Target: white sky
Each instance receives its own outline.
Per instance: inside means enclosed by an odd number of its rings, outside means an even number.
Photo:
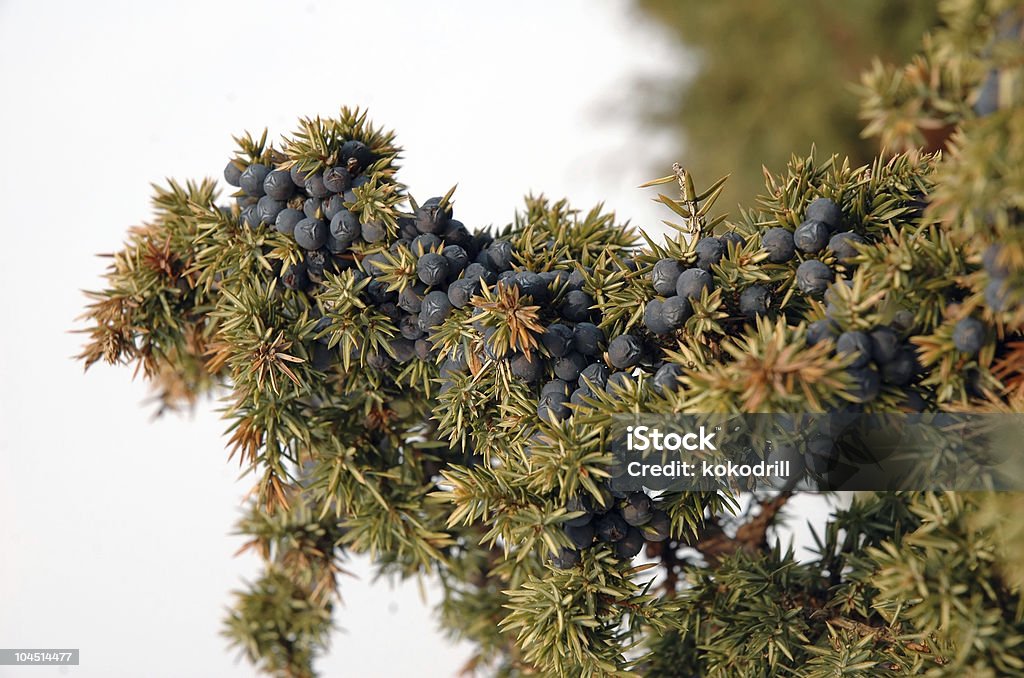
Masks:
[[[368,107],[375,122],[396,129],[406,152],[401,178],[422,199],[459,184],[455,213],[470,226],[506,223],[529,190],[567,198],[583,209],[601,200],[636,224],[656,224],[668,215],[634,187],[649,178],[652,159],[674,159],[670,140],[638,131],[623,111],[634,75],[678,67],[685,59],[631,15],[626,2],[522,2],[501,10],[491,3],[213,2],[56,2],[0,0],[0,133],[5,154],[0,173],[5,261],[1,267],[0,400],[0,647],[80,647],[81,667],[22,670],[0,667],[0,676],[249,676],[253,670],[227,652],[218,632],[230,591],[257,571],[255,559],[231,557],[242,541],[231,535],[241,497],[251,484],[226,462],[222,423],[211,404],[194,415],[151,422],[146,389],[124,369],[97,367],[85,376],[74,360],[82,339],[68,332],[86,302],[79,289],[97,287],[105,263],[92,254],[117,249],[128,226],[149,217],[149,182],[219,174],[232,150],[231,135],[268,126],[273,136],[289,131],[298,116],[334,113],[341,104]],[[452,676],[468,652],[446,643],[414,586],[366,585],[367,567],[358,561],[351,566],[364,580],[342,582],[345,599],[331,653],[318,667],[329,676]]]

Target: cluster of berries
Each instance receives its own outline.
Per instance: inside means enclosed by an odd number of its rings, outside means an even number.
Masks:
[[[563,528],[573,548],[564,548],[551,560],[555,566],[562,569],[568,569],[577,565],[582,551],[598,543],[609,543],[619,558],[630,559],[639,554],[646,541],[659,542],[666,540],[670,535],[670,519],[667,513],[658,507],[657,502],[643,492],[621,493],[602,485],[602,503],[597,503],[591,496],[586,494],[571,498],[565,507],[568,512],[582,514],[565,522]]]
[[[811,202],[805,213],[805,220],[792,232],[782,227],[771,228],[763,234],[761,244],[768,254],[767,260],[774,264],[783,264],[792,260],[798,251],[807,256],[819,255],[826,250],[832,253],[838,262],[848,264],[857,254],[856,245],[866,243],[861,236],[849,230],[839,206],[832,199],[818,198]],[[816,296],[823,294],[835,278],[832,268],[819,259],[805,259],[796,270],[797,287],[806,294]]]
[[[377,157],[367,145],[357,140],[348,140],[341,145],[339,151],[340,165],[313,172],[302,171],[299,164],[269,166],[258,162],[244,165],[238,160],[229,161],[223,172],[227,183],[239,189],[236,200],[241,212],[239,220],[251,228],[268,227],[292,237],[307,253],[305,261],[290,268],[282,277],[285,284],[294,289],[303,289],[322,275],[323,271],[339,267],[335,256],[344,252],[359,240],[371,243],[383,240],[386,234],[385,225],[375,222],[363,222],[349,209],[357,198],[355,189],[368,183],[370,179],[367,173]]]

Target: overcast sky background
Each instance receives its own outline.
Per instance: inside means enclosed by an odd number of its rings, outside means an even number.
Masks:
[[[231,590],[258,571],[255,557],[232,557],[242,540],[231,535],[241,499],[252,482],[226,461],[222,422],[210,402],[193,414],[152,421],[146,385],[132,381],[130,370],[98,366],[84,376],[74,359],[82,338],[69,332],[86,301],[79,290],[99,287],[105,262],[92,255],[118,249],[128,227],[149,217],[150,182],[219,175],[234,146],[230,136],[269,127],[272,138],[291,131],[298,116],[331,115],[343,104],[366,107],[376,123],[395,129],[405,152],[400,178],[422,200],[457,184],[455,215],[471,227],[509,222],[527,191],[568,198],[584,210],[602,200],[621,217],[649,227],[670,216],[635,186],[650,178],[653,159],[675,156],[674,140],[642,131],[630,122],[634,78],[687,68],[692,62],[621,2],[522,2],[500,8],[490,3],[210,2],[138,3],[0,0],[0,133],[6,155],[0,169],[5,261],[1,267],[0,400],[0,648],[80,647],[82,664],[72,668],[0,669],[0,676],[250,676],[254,670],[227,651],[218,633]],[[362,581],[345,580],[331,652],[318,666],[326,676],[453,676],[469,651],[441,639],[433,615],[413,584],[368,586],[365,562],[349,564]]]

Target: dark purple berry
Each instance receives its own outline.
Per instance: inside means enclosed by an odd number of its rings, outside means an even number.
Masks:
[[[569,396],[558,392],[553,391],[551,392],[543,393],[539,401],[537,413],[539,418],[546,422],[554,422],[561,421],[567,418],[571,415],[571,411],[568,406],[569,400]]]
[[[661,311],[662,319],[671,330],[675,330],[683,327],[688,319],[693,315],[692,306],[687,298],[679,296],[675,296],[667,298],[663,303]]]
[[[593,298],[588,294],[580,290],[574,290],[567,293],[563,301],[561,309],[562,315],[570,321],[579,322],[588,320],[591,316],[591,308],[594,304]]]
[[[260,197],[264,195],[264,181],[270,170],[265,165],[258,163],[254,163],[244,170],[240,177],[240,187],[246,194],[252,197]]]
[[[402,317],[399,323],[399,331],[404,338],[414,341],[422,336],[423,332],[419,327],[418,318],[418,314],[410,314]]]
[[[454,307],[460,309],[467,307],[474,296],[480,293],[480,286],[478,280],[461,279],[454,282],[449,286],[447,291],[449,299]]]
[[[829,319],[822,319],[810,323],[807,329],[806,336],[806,342],[810,347],[826,339],[834,339],[839,335],[838,327],[835,322]]]
[[[654,289],[658,294],[666,296],[674,294],[676,289],[676,282],[683,270],[682,265],[677,261],[673,259],[662,259],[655,263],[652,269],[650,276]]]
[[[719,263],[724,253],[724,245],[721,240],[715,237],[705,237],[696,243],[695,252],[697,257],[696,262],[697,267],[706,271],[710,270],[711,266]]]
[[[577,549],[585,549],[593,544],[595,533],[594,524],[588,523],[578,526],[574,526],[566,524],[563,529],[569,539]]]
[[[911,382],[919,369],[919,365],[913,350],[909,349],[902,349],[893,360],[885,363],[881,366],[881,374],[883,382],[895,386],[905,386]]]
[[[616,543],[614,549],[617,556],[622,559],[630,559],[638,555],[644,546],[645,540],[642,532],[638,529],[634,527],[630,527],[624,537]]]
[[[815,296],[823,294],[834,279],[834,274],[828,266],[817,260],[807,260],[800,264],[796,273],[797,285],[802,292],[808,295]]]
[[[768,252],[768,262],[776,264],[782,264],[791,260],[795,254],[795,244],[793,234],[787,229],[780,227],[775,227],[770,229],[762,235],[761,244],[763,249]]]
[[[769,293],[768,289],[761,285],[753,285],[745,289],[741,294],[739,306],[742,314],[749,318],[754,318],[766,314],[768,309],[769,297]]]
[[[851,393],[862,403],[870,402],[878,396],[881,386],[881,381],[878,373],[874,367],[869,366],[847,370],[849,375],[853,378],[853,387]]]
[[[324,246],[327,240],[328,232],[328,227],[326,223],[321,220],[313,219],[307,217],[296,224],[293,235],[297,243],[306,250],[314,250]]]
[[[682,368],[678,365],[674,363],[665,363],[655,374],[652,381],[654,387],[662,391],[670,391],[674,392],[679,390],[681,385],[678,378],[683,374]]]
[[[342,161],[349,172],[353,175],[358,174],[370,166],[374,160],[374,155],[370,148],[362,142],[357,140],[350,140],[343,143],[340,149],[340,156]]]
[[[671,519],[665,511],[659,509],[654,511],[650,520],[642,529],[643,534],[646,540],[654,542],[660,542],[668,539],[671,533]]]
[[[299,163],[294,163],[289,169],[290,176],[294,184],[299,188],[304,188],[305,184],[305,180],[309,173],[308,171],[300,170],[300,166]]]
[[[264,195],[258,200],[256,212],[259,223],[268,225],[275,224],[278,215],[286,206],[285,202],[275,199],[268,195]]]
[[[310,283],[305,263],[297,263],[288,267],[281,277],[282,284],[286,287],[293,290],[304,290],[308,287]]]
[[[425,284],[429,286],[440,286],[446,281],[449,273],[449,264],[447,259],[443,255],[430,252],[418,258],[416,269],[418,278]]]
[[[319,219],[323,216],[322,205],[322,200],[318,198],[307,198],[303,204],[303,212],[308,218]]]
[[[589,385],[595,388],[604,389],[609,377],[609,370],[603,365],[599,363],[592,363],[580,371],[579,380],[581,385]]]
[[[866,243],[865,239],[853,232],[841,232],[832,236],[828,243],[828,247],[835,255],[840,262],[846,264],[859,254],[855,245],[862,245]]]
[[[872,358],[876,364],[883,365],[890,362],[896,358],[901,347],[901,340],[898,334],[890,328],[886,327],[879,327],[872,331],[870,335],[872,351]]]
[[[573,351],[555,361],[553,367],[556,376],[560,379],[570,382],[574,381],[578,378],[581,371],[587,366],[588,362],[586,358],[580,353]]]
[[[634,367],[639,364],[643,356],[643,346],[640,340],[633,335],[625,334],[617,337],[610,342],[608,349],[608,361],[611,366],[616,368],[623,369]]]
[[[682,272],[677,282],[676,291],[679,296],[685,299],[695,298],[699,299],[704,290],[712,291],[713,285],[713,279],[710,273],[700,268],[691,268]]]
[[[573,346],[576,351],[586,356],[599,356],[602,351],[602,347],[605,341],[605,336],[603,331],[595,324],[588,322],[578,322],[573,329]]]
[[[832,200],[825,198],[817,198],[810,203],[805,213],[805,219],[817,221],[823,223],[831,231],[835,231],[840,228],[842,220],[842,212],[838,205]]]
[[[667,325],[662,316],[662,310],[663,302],[658,299],[649,300],[644,308],[643,321],[645,327],[654,334],[661,335],[667,334],[671,332],[672,328]]]
[[[556,358],[562,357],[569,353],[573,345],[573,331],[563,324],[557,323],[548,326],[541,338],[541,342],[550,355]]]
[[[814,254],[825,248],[829,241],[829,229],[825,224],[819,221],[810,220],[802,223],[795,231],[793,236],[795,246],[806,254]]]
[[[610,511],[596,518],[595,525],[597,535],[600,540],[606,542],[616,542],[624,538],[628,532],[629,526],[617,511]]]
[[[464,248],[458,245],[449,245],[443,248],[441,253],[448,261],[450,274],[454,277],[458,276],[469,264],[469,258],[468,254]]]
[[[622,509],[622,516],[626,523],[632,526],[637,527],[647,523],[652,517],[653,506],[650,497],[643,492],[634,492],[627,497],[626,502]]]
[[[441,239],[437,236],[433,234],[420,234],[411,241],[410,250],[415,256],[419,257],[431,252],[435,252],[441,247],[442,243]]]
[[[580,562],[580,554],[577,550],[564,547],[560,549],[559,553],[551,558],[552,565],[559,569],[566,570],[577,566]]]

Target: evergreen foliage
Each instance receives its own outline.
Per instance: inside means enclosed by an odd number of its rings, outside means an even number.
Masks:
[[[906,148],[863,167],[835,157],[794,156],[780,174],[765,172],[765,190],[752,206],[731,217],[716,210],[724,179],[701,189],[682,167],[649,184],[665,207],[675,235],[658,242],[599,208],[582,212],[564,202],[532,195],[508,225],[491,234],[457,222],[454,192],[418,203],[399,181],[395,137],[348,108],[335,119],[307,119],[278,145],[245,135],[224,174],[234,198],[223,206],[214,180],[155,187],[153,220],[132,230],[89,307],[83,361],[133,364],[155,384],[168,408],[213,393],[223,398],[232,454],[256,477],[252,506],[240,529],[267,564],[262,576],[238,594],[225,633],[266,674],[312,676],[342,588],[345,554],[369,553],[381,574],[437,576],[445,592],[439,615],[450,633],[476,644],[468,670],[503,676],[745,676],[1024,676],[1024,547],[1018,494],[891,493],[860,496],[821,527],[815,558],[800,561],[774,538],[789,492],[737,497],[718,492],[625,494],[609,476],[608,424],[619,413],[812,412],[848,407],[869,412],[933,410],[1018,413],[1024,409],[1024,44],[1024,5],[1006,0],[944,2],[944,26],[923,43],[941,76],[920,87],[907,86],[909,69],[874,68],[863,82],[869,129]],[[948,128],[947,152],[928,153],[912,131],[932,126],[937,110]],[[830,236],[823,248],[811,238],[784,238],[803,228]],[[303,236],[289,209],[316,223]]]

